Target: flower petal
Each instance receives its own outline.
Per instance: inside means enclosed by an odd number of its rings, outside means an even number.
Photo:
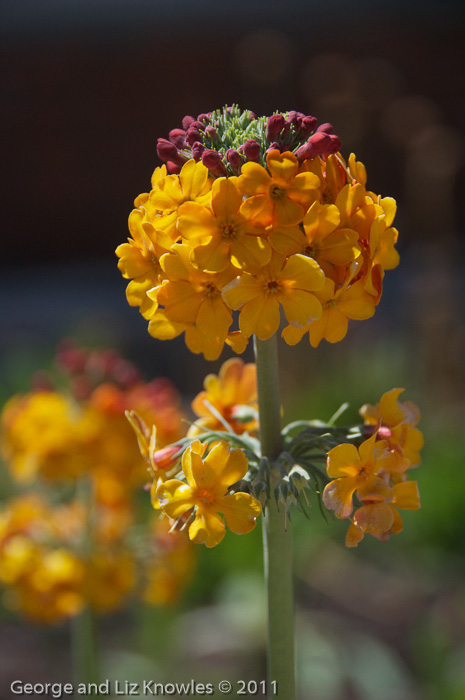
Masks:
[[[256,524],[256,518],[261,514],[261,506],[258,500],[245,493],[239,492],[225,496],[218,501],[218,510],[224,514],[228,528],[237,535],[245,534],[253,530]]]

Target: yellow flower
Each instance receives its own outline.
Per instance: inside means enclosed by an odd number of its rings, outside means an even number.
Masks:
[[[241,208],[241,213],[255,222],[267,226],[274,222],[284,226],[292,226],[302,221],[307,207],[318,198],[317,189],[321,182],[315,174],[308,172],[299,172],[299,160],[290,152],[281,153],[277,149],[269,152],[266,159],[270,175],[259,163],[247,162],[242,167],[241,174],[238,180],[238,187],[242,194],[248,195]]]
[[[193,266],[189,259],[190,251],[188,245],[174,244],[172,252],[162,257],[161,262],[162,267],[168,279],[159,290],[155,292],[158,301],[164,308],[164,313],[169,321],[175,324],[194,325],[197,330],[207,343],[211,342],[223,345],[226,339],[232,320],[232,313],[223,300],[221,292],[225,285],[235,277],[236,273],[233,268],[214,273],[202,271]],[[154,334],[156,327],[152,324],[149,331]],[[153,296],[151,291],[148,296]]]
[[[192,248],[192,259],[199,268],[213,272],[219,272],[233,264],[236,268],[245,269],[251,266],[264,265],[270,260],[271,250],[268,241],[264,238],[265,228],[255,226],[238,211],[243,200],[235,184],[236,177],[216,179],[213,184],[211,210],[196,203],[185,203],[180,207],[177,229]]]
[[[240,434],[257,430],[259,424],[253,414],[257,406],[257,391],[256,368],[255,364],[251,363],[244,364],[240,358],[233,358],[222,364],[219,375],[209,374],[204,381],[204,390],[195,397],[192,403],[192,410],[199,418],[189,430],[189,435],[197,435],[203,432],[202,427],[211,430],[224,430],[225,426],[212,412],[210,406],[220,414],[235,433]],[[250,417],[244,421],[240,415],[241,410],[252,409]]]
[[[210,200],[211,183],[208,179],[208,170],[202,163],[189,160],[183,166],[179,175],[165,175],[158,178],[154,188],[150,193],[148,199],[144,204],[149,216],[154,216],[151,221],[156,229],[161,229],[171,236],[174,242],[180,237],[176,227],[176,222],[180,205],[189,201],[198,202],[206,205]]]
[[[312,347],[317,347],[323,338],[332,343],[338,342],[344,338],[347,333],[349,319],[362,320],[373,316],[375,309],[375,302],[372,296],[365,291],[363,279],[349,285],[347,280],[345,284],[335,291],[335,283],[327,277],[323,289],[315,293],[322,304],[322,312],[321,317],[305,327],[300,328],[290,325],[283,329],[282,337],[290,346],[299,342],[305,333],[309,332],[309,339]]]
[[[237,534],[246,534],[255,527],[257,518],[261,511],[260,503],[248,494],[240,492],[228,494],[229,487],[244,477],[247,471],[247,460],[243,452],[239,449],[232,450],[226,442],[216,442],[204,460],[202,458],[206,448],[196,439],[183,454],[182,467],[188,483],[175,479],[167,481],[159,485],[156,495],[162,510],[168,517],[176,519],[194,508],[195,518],[189,528],[189,536],[192,541],[212,547],[220,543],[225,534],[225,523],[219,513],[223,514],[230,530]]]
[[[129,219],[129,229],[133,238],[128,238],[128,242],[119,246],[116,250],[116,254],[119,258],[118,266],[124,277],[131,280],[127,287],[126,292],[128,303],[132,306],[139,306],[141,314],[146,318],[150,317],[156,309],[157,304],[147,296],[147,291],[159,285],[164,277],[159,261],[160,257],[171,249],[172,239],[162,231],[157,231],[146,219],[146,213],[144,208],[132,210]]]
[[[86,409],[82,410],[67,397],[51,391],[41,391],[22,396],[14,396],[6,404],[2,413],[2,438],[4,455],[10,466],[14,478],[23,482],[30,482],[39,472],[49,478],[72,478],[87,470],[92,462],[92,447],[97,439],[98,429],[94,422],[92,412]]]
[[[269,264],[255,270],[254,274],[244,273],[241,277],[234,280],[223,290],[223,297],[232,309],[241,309],[239,319],[239,328],[247,338],[255,333],[262,341],[270,338],[278,329],[280,321],[280,303],[289,323],[304,327],[321,316],[321,305],[314,293],[323,287],[325,278],[321,269],[313,259],[299,254],[292,255],[286,260],[277,253],[273,253]]]
[[[346,518],[350,516],[353,510],[352,497],[356,491],[359,498],[381,498],[387,501],[392,500],[393,496],[392,489],[386,482],[384,475],[399,468],[397,458],[388,450],[386,441],[378,441],[375,433],[372,437],[362,443],[358,449],[352,444],[348,443],[339,445],[330,450],[327,457],[327,472],[334,480],[327,484],[323,493],[323,501],[328,510],[333,510],[337,518]]]
[[[92,556],[84,562],[83,595],[90,606],[101,613],[108,613],[120,608],[125,600],[136,584],[136,578],[135,565],[133,559],[127,552],[121,551],[116,552],[100,549],[92,552]]]
[[[404,457],[408,461],[410,466],[417,466],[421,461],[419,453],[423,446],[424,442],[422,433],[416,427],[420,419],[420,411],[414,403],[409,401],[403,402],[398,401],[398,397],[405,389],[396,388],[384,393],[376,407],[366,404],[360,409],[360,413],[366,425],[380,425],[384,440],[385,438],[393,449],[399,447]],[[389,428],[383,432],[383,427]]]

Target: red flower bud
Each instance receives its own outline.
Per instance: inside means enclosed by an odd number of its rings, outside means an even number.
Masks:
[[[205,149],[205,146],[199,141],[197,141],[193,143],[192,148],[192,153],[193,157],[196,162],[199,161]]]
[[[228,174],[222,161],[222,156],[216,151],[212,149],[205,149],[202,155],[202,161],[203,165],[209,169],[214,175],[220,176]]]
[[[179,174],[181,170],[181,166],[171,161],[167,161],[166,163],[167,171],[170,174]]]
[[[331,142],[327,149],[327,153],[331,154],[336,153],[340,150],[341,144],[340,138],[337,135],[333,134],[329,134],[329,139],[330,137]]]
[[[206,125],[202,122],[198,120],[196,120],[190,125],[192,128],[196,128],[202,131],[205,131]]]
[[[303,113],[295,111],[296,110],[291,110],[288,114],[287,121],[291,123],[296,131],[300,130],[300,129],[302,125],[302,121],[305,116]]]
[[[275,114],[270,116],[267,123],[266,132],[266,137],[268,141],[274,141],[280,134],[285,124],[285,117],[281,114]]]
[[[169,141],[175,145],[179,149],[183,148],[185,143],[185,139],[186,133],[183,129],[174,129],[169,132]]]
[[[159,158],[163,161],[173,160],[177,160],[178,156],[178,150],[174,144],[167,140],[159,137],[157,144],[157,153]]]
[[[234,168],[238,170],[239,169],[242,162],[242,159],[240,155],[237,150],[233,149],[229,149],[226,153],[226,159],[230,165]]]
[[[198,115],[197,120],[203,124],[206,123],[208,124],[210,122],[210,118],[209,114],[203,113],[202,113]]]
[[[200,130],[192,126],[190,126],[187,131],[186,134],[185,140],[188,145],[193,146],[193,144],[197,141],[201,142],[202,136]]]
[[[323,132],[329,134],[333,134],[334,132],[333,126],[329,123],[323,123],[315,130],[318,132]]]
[[[170,445],[160,449],[153,452],[152,457],[152,462],[156,468],[165,470],[175,465],[178,460],[179,459],[174,457],[179,453],[181,447],[174,445]]]
[[[217,138],[217,133],[216,129],[212,126],[207,126],[205,132],[209,135],[212,140],[216,140]]]
[[[258,162],[260,155],[260,144],[254,140],[250,139],[243,144],[243,151],[248,161]]]
[[[302,131],[304,136],[308,136],[314,132],[318,125],[318,121],[315,117],[309,116],[305,116],[302,120]]]
[[[182,126],[184,130],[187,130],[195,120],[194,117],[190,116],[191,115],[187,115],[183,118],[182,122]]]
[[[331,136],[323,132],[317,132],[309,138],[307,143],[302,146],[296,151],[296,155],[299,160],[304,160],[309,159],[327,152],[327,148],[331,146]]]

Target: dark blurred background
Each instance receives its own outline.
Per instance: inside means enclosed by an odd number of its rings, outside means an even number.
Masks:
[[[220,367],[188,353],[182,340],[164,343],[149,338],[143,318],[127,305],[113,250],[127,238],[127,218],[136,195],[147,190],[156,161],[156,139],[179,125],[184,114],[196,115],[233,102],[262,114],[296,109],[333,123],[346,157],[352,150],[367,167],[369,189],[398,200],[400,267],[386,274],[384,295],[374,319],[353,325],[345,342],[312,350],[305,339],[297,348],[282,348],[282,381],[286,418],[328,416],[346,399],[351,403],[348,419],[357,420],[357,408],[395,386],[407,386],[406,397],[421,404],[426,441],[424,464],[418,473],[423,510],[406,516],[406,531],[388,545],[365,541],[355,553],[343,551],[344,523],[320,524],[316,507],[311,523],[296,522],[298,585],[301,626],[301,677],[312,689],[311,700],[463,700],[465,696],[465,608],[464,565],[465,491],[463,430],[465,375],[465,346],[463,273],[465,114],[463,87],[465,40],[463,3],[457,2],[344,1],[230,2],[171,0],[3,0],[1,7],[4,195],[0,290],[1,399],[28,387],[33,372],[50,364],[57,341],[66,334],[90,345],[114,345],[142,366],[148,378],[165,374],[173,379],[188,401],[201,387],[203,375]],[[196,586],[189,616],[179,623],[180,640],[188,624],[197,625],[196,606],[210,604],[210,613],[232,598],[251,605],[240,570],[244,569],[260,589],[259,536],[224,544],[223,553],[203,553],[208,584]],[[209,670],[208,656],[190,662]],[[200,634],[209,635],[204,616]]]

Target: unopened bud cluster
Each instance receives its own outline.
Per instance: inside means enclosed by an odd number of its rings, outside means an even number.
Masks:
[[[196,162],[201,161],[206,166],[213,177],[219,177],[239,174],[242,165],[246,162],[255,162],[265,165],[267,153],[271,150],[294,153],[301,163],[307,159],[336,153],[340,147],[340,140],[329,123],[318,124],[317,118],[292,110],[285,113],[276,113],[269,117],[257,117],[255,113],[249,110],[241,111],[237,105],[209,112],[200,114],[195,118],[187,114],[182,121],[182,128],[175,128],[170,131],[167,139],[159,138],[157,144],[157,152],[160,159],[166,163],[169,173],[179,173],[184,163],[193,158]]]

